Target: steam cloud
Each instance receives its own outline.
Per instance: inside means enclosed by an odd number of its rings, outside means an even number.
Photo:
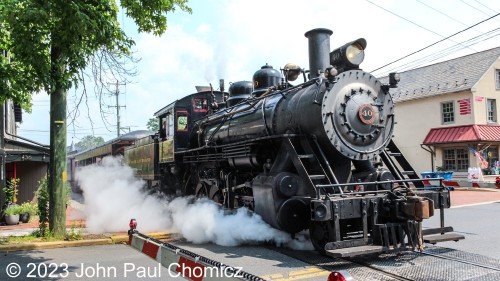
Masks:
[[[303,234],[292,240],[289,234],[275,229],[264,222],[260,216],[250,212],[245,208],[238,209],[235,213],[227,214],[215,203],[207,199],[199,199],[192,197],[182,197],[171,199],[149,194],[143,190],[144,182],[135,178],[131,168],[122,164],[119,158],[105,157],[99,166],[94,165],[81,168],[76,174],[76,178],[84,193],[86,224],[88,230],[93,233],[127,231],[130,218],[135,218],[138,222],[138,229],[142,232],[171,230],[179,233],[187,240],[194,243],[205,243],[210,242],[225,246],[234,246],[242,244],[252,244],[260,242],[273,242],[278,245],[285,245],[289,248],[311,250],[312,245]]]

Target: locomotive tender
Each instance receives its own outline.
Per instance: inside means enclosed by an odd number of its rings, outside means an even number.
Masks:
[[[308,228],[316,250],[335,256],[351,256],[390,250],[421,248],[423,239],[431,243],[463,239],[463,236],[450,233],[452,227],[444,227],[444,208],[450,207],[449,192],[443,188],[424,189],[422,182],[391,139],[395,123],[394,106],[389,90],[397,86],[398,74],[390,74],[388,85],[358,67],[365,56],[366,40],[358,39],[330,52],[330,30],[321,28],[307,31],[309,50],[309,73],[295,64],[287,64],[280,72],[267,64],[255,73],[252,82],[242,81],[231,84],[228,97],[221,82],[221,91],[203,90],[178,100],[155,113],[160,123],[160,132],[137,141],[125,150],[125,159],[150,186],[156,186],[168,194],[205,196],[229,209],[246,207],[259,215],[273,227],[294,234]],[[421,221],[434,215],[434,209],[440,209],[441,228],[422,231]],[[302,75],[305,81],[295,86],[289,83]]]

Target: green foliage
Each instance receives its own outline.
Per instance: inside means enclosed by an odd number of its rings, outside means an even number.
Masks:
[[[158,118],[154,117],[149,119],[146,125],[147,129],[152,131],[157,132],[159,131],[159,123]]]
[[[75,145],[82,148],[87,149],[93,148],[99,145],[101,145],[105,142],[103,138],[99,136],[100,137],[98,137],[90,135],[83,137],[80,141],[75,144]]]
[[[38,211],[39,219],[39,237],[45,236],[48,232],[49,212],[49,200],[48,185],[48,181],[47,177],[45,177],[39,181],[37,191],[35,192],[37,200]]]
[[[83,70],[97,60],[97,73],[110,71],[101,64],[103,59],[109,61],[110,69],[124,69],[121,58],[128,58],[131,53],[130,49],[136,43],[127,36],[121,28],[118,19],[118,6],[116,0],[0,0],[0,49],[2,54],[0,58],[0,104],[9,99],[20,105],[28,112],[31,108],[31,94],[44,91],[51,96],[51,119],[66,121],[66,91],[84,80]],[[139,27],[139,31],[151,32],[160,36],[166,29],[166,14],[178,8],[191,13],[190,8],[186,6],[187,0],[120,0],[120,4]],[[66,145],[65,133],[51,121],[51,135],[58,146],[52,145],[51,150],[54,159],[51,163],[52,176],[51,181],[57,193],[60,186],[62,172],[58,170],[64,160]],[[49,225],[59,233],[62,231],[61,202],[53,202],[54,213],[57,218]],[[102,79],[105,75],[94,77],[97,82],[104,83]],[[45,210],[47,205],[39,203],[39,208]],[[46,213],[40,212],[41,219]],[[43,220],[42,224],[46,227],[47,223]]]
[[[91,58],[100,50],[105,50],[119,58],[131,54],[130,48],[136,43],[127,36],[121,28],[118,19],[118,6],[115,0],[97,0],[93,1],[73,0],[53,0],[49,1],[29,0],[2,0],[0,4],[0,49],[8,52],[10,58],[0,55],[0,104],[8,98],[22,105],[24,109],[29,111],[31,107],[31,94],[45,90],[49,95],[59,90],[66,91],[83,79],[79,74],[88,64]],[[126,9],[126,14],[136,22],[140,31],[151,32],[157,35],[163,34],[167,28],[166,14],[175,10],[176,6],[184,11],[191,12],[190,8],[186,6],[187,0],[164,0],[160,1],[144,0],[120,0],[121,6]]]
[[[49,215],[49,198],[48,185],[48,181],[47,177],[45,177],[39,181],[37,190],[35,192],[35,196],[37,199],[37,204],[35,204],[36,208],[36,212],[39,216],[39,229],[40,237],[45,236],[48,231]],[[64,189],[65,193],[66,205],[70,199],[71,189],[69,182],[64,182]]]
[[[51,231],[47,229],[44,231],[43,232],[39,229],[32,231],[31,237],[32,236],[38,238],[42,238],[43,241],[52,241],[63,240],[65,236],[61,235],[55,235],[54,232]],[[25,238],[28,239],[30,238]]]
[[[120,0],[121,6],[125,8],[127,16],[131,17],[139,27],[139,32],[145,32],[152,33],[156,35],[160,35],[164,33],[167,27],[167,22],[166,13],[175,11],[175,6],[177,6],[183,11],[191,13],[191,9],[187,6],[186,7],[187,0],[164,0],[160,1],[142,0]]]
[[[39,214],[38,213],[38,205],[30,202],[25,202],[20,205],[21,211],[20,213],[23,214],[29,214],[30,216]]]
[[[7,185],[2,189],[5,194],[5,197],[6,203],[14,204],[17,203],[17,197],[20,179],[18,178],[12,178],[8,180],[7,181]]]
[[[82,230],[81,225],[77,227],[75,222],[72,222],[72,224],[70,230],[66,231],[65,240],[71,241],[78,240],[82,240],[83,238]]]
[[[21,208],[19,205],[9,205],[4,211],[4,215],[8,216],[11,215],[18,215],[20,214],[22,209]]]
[[[446,170],[444,166],[436,166],[436,171],[446,171]]]

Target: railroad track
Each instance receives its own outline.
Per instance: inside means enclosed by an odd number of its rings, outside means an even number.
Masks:
[[[325,256],[312,252],[303,252],[277,248],[274,250],[315,266],[331,271],[345,270],[349,272],[356,281],[367,280],[401,280],[405,281],[412,280],[417,281],[426,280],[500,280],[500,261],[483,256],[452,249],[439,247],[435,246],[431,246],[423,252],[413,251],[396,254],[388,254],[374,255],[350,258],[336,258]]]

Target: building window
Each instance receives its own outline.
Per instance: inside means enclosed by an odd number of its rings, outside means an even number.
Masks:
[[[466,148],[452,148],[450,149],[444,149],[443,152],[443,165],[446,170],[455,171],[467,171],[469,166],[469,162],[468,149]]]
[[[497,90],[500,89],[500,71],[498,68],[495,72],[496,90],[497,88]]]
[[[496,100],[494,99],[487,99],[487,121],[490,122],[497,122],[496,104]]]
[[[455,121],[454,118],[454,103],[452,102],[443,102],[445,103],[441,103],[442,117],[442,122],[443,124],[452,123]]]
[[[482,151],[482,154],[484,158],[488,161],[489,165],[490,168],[494,168],[497,167],[497,162],[499,161],[498,152],[498,147],[492,147],[490,146]]]

